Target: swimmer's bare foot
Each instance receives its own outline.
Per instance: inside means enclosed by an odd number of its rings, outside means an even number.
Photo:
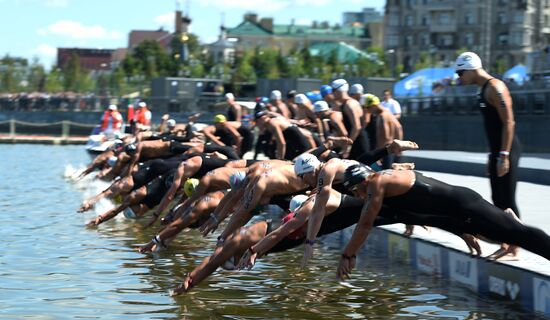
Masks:
[[[519,247],[515,245],[511,245],[503,243],[499,249],[488,257],[489,260],[510,261],[515,261],[519,260],[518,254],[519,252]],[[508,208],[503,211],[507,214],[510,214],[517,221],[522,224],[523,224],[511,208]]]
[[[470,254],[480,256],[482,252],[481,249],[478,239],[474,236],[470,234],[461,234],[459,237],[463,239],[465,242],[470,252]]]
[[[404,236],[409,237],[413,234],[415,225],[406,225],[405,228],[405,232],[403,234]]]
[[[200,117],[201,113],[196,113],[188,117],[188,122],[194,122]]]
[[[332,136],[328,137],[326,142],[325,145],[327,149],[341,148],[344,149],[349,146],[353,144],[353,140],[347,137],[339,137]]]
[[[222,154],[217,151],[215,151],[210,154],[213,157],[225,160],[229,159],[228,158],[226,155]]]
[[[415,142],[402,140],[394,139],[392,143],[388,146],[388,153],[394,154],[398,154],[404,151],[418,149],[419,147]]]
[[[392,165],[392,169],[395,170],[414,170],[415,168],[415,164],[413,163],[393,163]]]

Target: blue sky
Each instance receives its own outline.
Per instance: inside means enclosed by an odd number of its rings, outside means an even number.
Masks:
[[[361,11],[363,7],[374,7],[382,11],[386,0],[224,0],[45,0],[0,0],[1,23],[0,44],[0,56],[8,55],[31,59],[36,57],[48,68],[56,61],[56,47],[74,47],[112,49],[127,46],[128,33],[132,30],[154,30],[163,26],[166,30],[173,31],[173,13],[177,5],[186,13],[188,7],[192,20],[191,31],[199,36],[202,42],[208,43],[216,40],[223,14],[226,27],[233,27],[240,23],[245,12],[256,12],[261,17],[273,17],[276,24],[285,24],[294,19],[297,24],[309,24],[314,20],[341,23],[343,11]]]

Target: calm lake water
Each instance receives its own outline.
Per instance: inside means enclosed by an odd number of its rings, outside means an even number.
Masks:
[[[81,146],[0,145],[0,233],[2,237],[2,249],[0,253],[0,318],[60,319],[71,318],[127,319],[214,318],[239,319],[273,319],[366,318],[373,319],[404,318],[435,319],[535,319],[536,315],[517,310],[504,303],[484,300],[464,288],[444,280],[422,274],[404,265],[396,263],[389,264],[384,258],[367,257],[348,283],[338,283],[334,277],[339,251],[331,248],[318,253],[308,271],[299,271],[302,248],[266,257],[250,272],[218,272],[185,296],[170,298],[168,291],[176,286],[181,278],[213,250],[213,239],[203,239],[196,230],[182,233],[169,250],[153,255],[140,255],[136,249],[154,236],[156,229],[143,229],[144,221],[131,221],[118,218],[91,230],[83,225],[97,213],[77,214],[76,210],[83,199],[101,186],[90,180],[77,184],[64,177],[67,173],[88,163],[90,159]],[[101,212],[108,203],[98,207]]]

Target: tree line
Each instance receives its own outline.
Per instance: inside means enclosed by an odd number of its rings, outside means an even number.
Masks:
[[[73,54],[64,66],[52,67],[49,71],[36,59],[30,62],[26,59],[7,56],[0,59],[0,93],[37,92],[57,93],[62,92],[117,96],[121,96],[139,91],[142,96],[147,94],[151,79],[164,76],[169,77],[209,78],[222,79],[229,86],[237,90],[241,85],[255,83],[257,78],[295,78],[300,77],[321,79],[326,82],[336,77],[389,76],[400,73],[402,66],[398,65],[393,68],[381,48],[374,47],[368,48],[367,52],[376,59],[361,57],[350,63],[339,62],[336,50],[326,57],[311,55],[308,48],[297,49],[285,54],[274,48],[254,48],[236,52],[234,58],[224,63],[214,63],[212,56],[207,53],[200,44],[196,35],[191,34],[184,39],[175,36],[171,44],[170,54],[155,41],[144,41],[130,52],[124,60],[107,72],[103,71],[90,72],[81,68],[78,55]],[[183,47],[184,40],[187,48],[184,53]]]

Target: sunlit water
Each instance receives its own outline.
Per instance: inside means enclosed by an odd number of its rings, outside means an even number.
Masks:
[[[369,257],[363,260],[350,282],[338,283],[334,276],[339,250],[329,249],[318,252],[310,268],[303,272],[298,268],[303,248],[266,257],[250,272],[218,272],[185,296],[171,298],[168,293],[188,271],[212,251],[213,239],[203,239],[195,230],[182,233],[169,250],[153,255],[143,255],[136,252],[137,245],[149,242],[156,230],[142,228],[143,222],[118,218],[91,230],[83,225],[97,213],[77,214],[76,210],[83,199],[105,186],[89,179],[77,184],[69,178],[71,174],[91,160],[80,146],[0,145],[0,231],[2,243],[0,254],[0,318],[18,319],[23,318],[50,319],[75,318],[126,319],[206,318],[279,318],[335,318],[358,318],[381,319],[395,318],[472,319],[535,319],[535,315],[519,311],[504,303],[483,300],[467,289],[435,277],[424,275],[402,264],[388,262],[383,258]],[[104,211],[112,204],[105,202],[98,207]]]

